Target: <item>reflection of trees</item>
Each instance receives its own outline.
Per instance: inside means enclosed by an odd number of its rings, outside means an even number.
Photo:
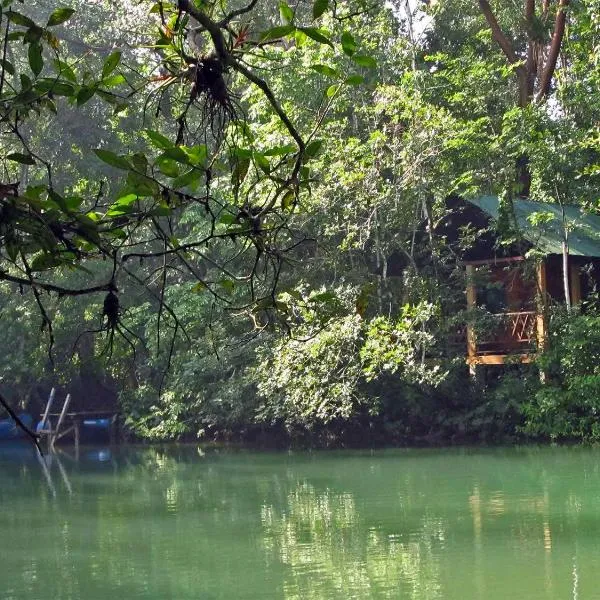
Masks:
[[[352,494],[345,492],[335,492],[329,489],[319,490],[304,481],[288,492],[286,505],[279,509],[272,505],[263,507],[261,516],[264,529],[264,545],[272,560],[281,561],[288,566],[284,583],[285,599],[397,597],[433,599],[441,597],[438,567],[432,551],[432,541],[444,535],[441,521],[423,520],[419,531],[408,538],[365,526]]]
[[[200,457],[195,447],[166,449],[146,448],[115,455],[113,463],[63,462],[73,490],[70,495],[55,464],[51,470],[57,495],[53,495],[33,454],[22,462],[0,460],[0,600],[85,598],[89,600],[112,598],[292,599],[395,598],[418,600],[455,600],[525,598],[552,600],[572,597],[575,589],[580,598],[596,597],[590,588],[597,572],[595,558],[600,554],[600,522],[597,512],[600,471],[595,450],[502,451],[466,453],[448,451],[380,453],[266,454],[208,452]]]

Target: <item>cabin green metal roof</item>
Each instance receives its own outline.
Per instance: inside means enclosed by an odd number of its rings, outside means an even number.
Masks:
[[[516,224],[523,237],[544,254],[562,254],[562,242],[564,234],[562,208],[559,204],[538,202],[518,199],[513,201],[514,213]],[[579,206],[571,205],[564,205],[565,220],[567,228],[570,254],[591,257],[600,257],[600,216],[583,212]],[[493,220],[497,221],[499,212],[499,198],[495,196],[481,196],[469,201],[490,216]],[[532,225],[532,216],[536,213],[545,213],[552,216],[551,220],[538,225]]]

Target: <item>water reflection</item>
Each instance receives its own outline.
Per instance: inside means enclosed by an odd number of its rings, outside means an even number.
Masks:
[[[187,447],[134,449],[108,454],[104,451],[82,452],[80,460],[61,455],[43,468],[27,449],[20,454],[0,448],[0,600],[88,598],[213,598],[284,598],[288,599],[403,598],[412,600],[525,598],[529,599],[600,598],[594,586],[600,553],[600,488],[599,451],[594,449],[535,449],[483,451],[408,451],[275,454],[219,451]]]

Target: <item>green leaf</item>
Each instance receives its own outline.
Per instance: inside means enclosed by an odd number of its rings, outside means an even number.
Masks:
[[[30,267],[31,271],[41,271],[48,270],[57,266],[61,264],[62,261],[56,256],[48,253],[44,253],[36,256],[32,261]]]
[[[268,160],[261,152],[255,151],[253,154],[253,158],[255,163],[264,173],[269,174],[270,172],[270,164]]]
[[[77,94],[76,99],[77,106],[81,106],[92,98],[96,92],[95,86],[83,86]]]
[[[290,24],[294,18],[294,12],[289,6],[286,2],[281,1],[279,4],[279,11],[282,22],[286,25]]]
[[[232,224],[236,221],[236,217],[233,214],[229,213],[224,213],[220,216],[219,221],[219,223],[227,225],[231,225]]]
[[[30,28],[37,27],[35,23],[28,17],[17,12],[12,10],[8,10],[6,14],[9,20],[15,24]]]
[[[98,158],[107,164],[116,168],[123,170],[131,170],[131,166],[129,162],[123,157],[116,154],[108,150],[98,149],[94,149],[94,153],[96,154]]]
[[[53,11],[50,16],[47,23],[47,27],[56,26],[61,24],[67,21],[75,12],[75,10],[71,8],[64,8],[58,8]]]
[[[29,90],[32,86],[32,81],[26,74],[22,73],[21,72],[20,76],[20,80],[22,91]]]
[[[147,138],[149,139],[153,146],[163,150],[168,150],[176,146],[167,137],[156,131],[147,128],[144,132]]]
[[[208,151],[206,145],[202,144],[197,145],[189,147],[182,147],[182,148],[188,157],[189,163],[195,166],[200,166],[204,165],[208,156]]]
[[[332,47],[334,47],[330,39],[320,30],[316,28],[310,27],[303,27],[305,28],[300,28],[302,32],[304,32],[307,36],[316,41],[322,44],[326,44]]]
[[[365,79],[363,76],[359,75],[352,75],[345,79],[344,83],[345,83],[349,85],[359,85],[363,83],[364,83]]]
[[[119,63],[121,59],[121,51],[114,51],[108,56],[103,65],[102,72],[102,78],[104,79],[111,73],[112,73]]]
[[[44,30],[37,26],[31,26],[26,32],[23,39],[25,43],[35,43],[40,41],[42,37]]]
[[[75,87],[67,83],[59,82],[54,80],[50,80],[51,84],[48,89],[53,94],[59,96],[65,96],[69,97],[75,95]],[[41,81],[35,86],[39,89]]]
[[[219,281],[219,284],[226,293],[231,294],[232,294],[235,288],[235,284],[232,280],[228,279],[223,279]]]
[[[330,66],[323,64],[315,64],[310,66],[311,69],[323,75],[331,77],[338,77],[339,73],[336,69]]]
[[[129,206],[139,199],[137,194],[130,193],[123,196],[119,198],[114,202],[112,206],[117,207],[122,207]]]
[[[288,154],[294,152],[298,148],[293,144],[287,144],[285,145],[279,146],[266,150],[262,154],[267,157],[272,156],[280,156]]]
[[[185,164],[191,164],[190,158],[186,152],[182,148],[177,146],[171,145],[171,147],[166,149],[166,151],[160,156],[170,158],[180,163]]]
[[[27,154],[17,153],[11,153],[6,156],[6,160],[9,160],[28,165],[35,165],[36,163],[34,159],[31,155]]]
[[[340,86],[336,84],[334,84],[327,88],[326,92],[326,96],[329,98],[333,97],[337,92],[338,91]]]
[[[323,142],[322,140],[314,140],[306,146],[304,154],[306,158],[311,158],[317,155],[321,148],[322,148]]]
[[[295,201],[295,194],[292,190],[288,190],[284,195],[281,200],[281,205],[284,210],[286,210],[290,208],[294,205]]]
[[[78,209],[82,204],[84,200],[81,196],[69,196],[64,198],[66,208],[70,211],[74,211]]]
[[[13,64],[9,61],[5,59],[1,59],[3,60],[0,60],[0,64],[3,70],[12,75],[14,75],[15,71]]]
[[[264,32],[261,36],[261,41],[268,41],[282,38],[292,33],[296,30],[296,27],[292,25],[282,25],[270,29]]]
[[[172,187],[176,189],[185,187],[191,185],[196,182],[202,177],[203,173],[201,170],[194,168],[189,170],[181,175],[172,180]]]
[[[341,37],[341,42],[343,51],[346,55],[351,56],[354,54],[357,48],[357,44],[353,36],[349,32],[345,31]]]
[[[373,57],[365,55],[352,55],[352,59],[357,65],[368,68],[377,68],[377,62]]]
[[[111,87],[115,87],[122,84],[126,82],[125,78],[121,73],[110,76],[106,77],[102,79],[101,84],[105,87],[109,88]]]
[[[168,177],[174,178],[179,176],[180,172],[179,167],[177,162],[171,159],[164,157],[159,157],[156,161],[156,165],[160,171],[162,173]]]
[[[318,19],[328,8],[329,0],[315,0],[313,7],[313,19]]]
[[[65,62],[58,59],[55,59],[53,62],[55,68],[58,73],[62,75],[71,82],[76,83],[77,81],[75,73],[71,66]]]
[[[294,34],[295,39],[296,47],[300,48],[306,44],[308,39],[307,35],[301,31],[300,30],[296,30]]]
[[[232,170],[232,183],[234,186],[238,186],[242,183],[246,176],[248,172],[250,164],[250,159],[248,158],[237,160],[234,167]]]
[[[28,55],[28,59],[30,67],[35,76],[39,75],[43,68],[42,47],[40,43],[36,42],[29,44]]]

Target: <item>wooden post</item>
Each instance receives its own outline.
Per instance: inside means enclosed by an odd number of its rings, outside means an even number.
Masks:
[[[59,433],[60,429],[68,408],[71,398],[70,392],[66,397],[57,423],[54,435],[52,437],[50,447],[53,451],[55,442]]]
[[[577,265],[571,263],[569,267],[570,283],[570,292],[572,306],[575,307],[580,304],[582,299],[581,290],[581,280],[580,271]]]
[[[53,387],[49,395],[45,410],[42,417],[42,430],[46,430],[48,416],[55,397],[55,388]]]
[[[80,434],[80,422],[77,418],[75,421],[74,428],[74,436],[75,452],[78,459],[79,454]]]
[[[466,265],[466,277],[467,283],[466,292],[467,308],[469,311],[475,309],[476,305],[476,289],[474,280],[475,272],[475,267],[472,265]],[[476,347],[476,341],[475,332],[471,324],[467,322],[467,359],[470,369],[471,375],[475,375]]]
[[[537,341],[539,350],[543,350],[546,344],[547,337],[546,326],[547,283],[546,266],[544,259],[537,266],[537,281],[538,287],[537,310],[536,320],[537,332]]]

